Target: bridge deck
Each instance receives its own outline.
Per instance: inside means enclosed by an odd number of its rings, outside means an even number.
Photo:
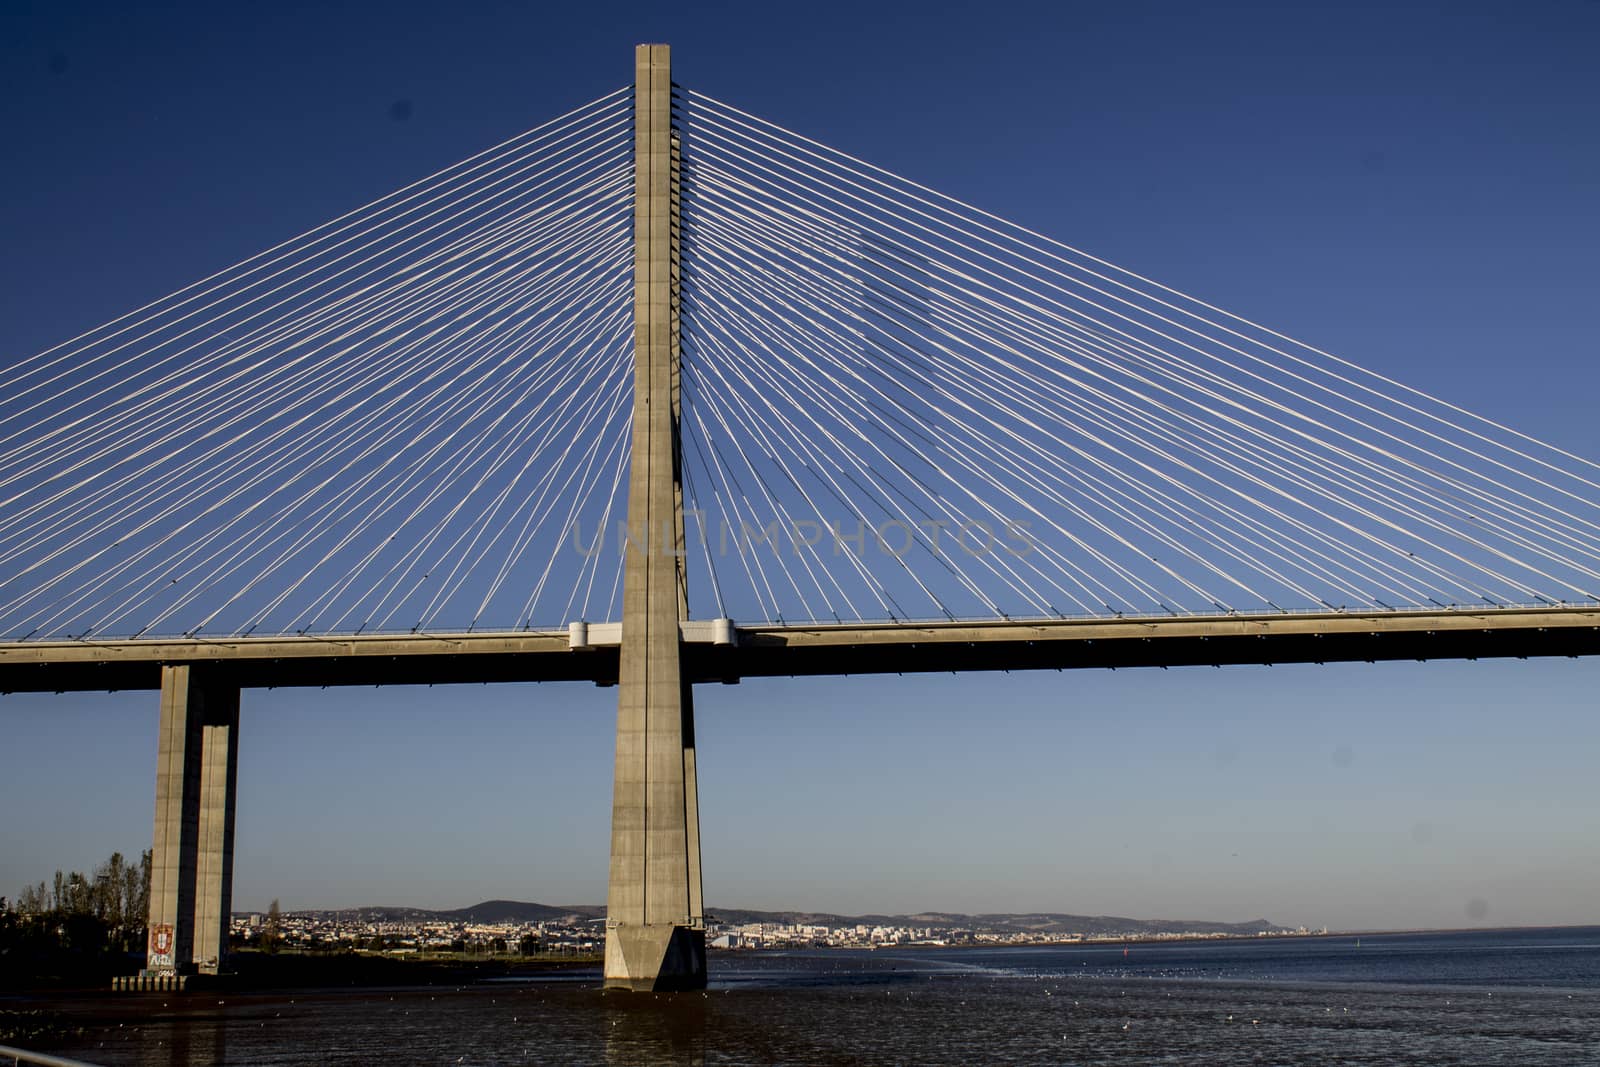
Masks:
[[[695,682],[734,681],[742,677],[1241,664],[1264,664],[1600,654],[1600,606],[1437,611],[1234,615],[970,622],[777,625],[739,626],[734,645],[714,645],[705,631],[686,632],[685,669]],[[615,643],[573,649],[566,630],[484,633],[0,642],[0,692],[158,689],[161,664],[195,663],[242,687],[422,684],[576,680],[615,685],[618,659]]]

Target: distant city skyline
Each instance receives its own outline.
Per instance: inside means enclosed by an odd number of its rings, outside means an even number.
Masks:
[[[1600,86],[1588,47],[1600,29],[1600,6],[1573,1],[1528,7],[1397,5],[991,4],[979,20],[832,4],[731,15],[627,5],[595,14],[470,4],[447,15],[419,4],[333,11],[218,11],[193,5],[142,11],[97,4],[11,11],[0,17],[10,163],[0,183],[0,361],[32,354],[626,82],[634,42],[671,41],[678,80],[1565,448],[1600,457],[1595,418],[1599,145],[1586,134]],[[1524,661],[751,681],[696,690],[706,899],[725,907],[867,913],[1043,911],[1370,929],[1594,923],[1600,875],[1592,753],[1600,749],[1600,661]],[[581,904],[605,899],[615,690],[557,684],[244,693],[234,910],[401,905],[454,908],[493,898]],[[154,693],[0,696],[0,893],[150,846],[157,707]]]

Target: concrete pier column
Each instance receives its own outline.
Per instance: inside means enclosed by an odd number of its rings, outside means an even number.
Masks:
[[[192,973],[197,967],[214,973],[225,960],[231,889],[239,695],[237,687],[220,683],[188,665],[163,666],[146,974],[154,976]]]
[[[235,811],[239,707],[239,690],[235,687],[209,687],[205,691],[200,750],[199,824],[196,861],[194,961],[200,973],[217,974],[226,963],[230,921]]]
[[[670,59],[667,45],[640,45],[636,52],[635,365],[628,522],[631,533],[625,565],[613,818],[605,964],[605,986],[638,990],[698,989],[706,985],[705,946],[701,893],[692,697],[681,671],[680,619],[686,616],[679,437],[677,294],[677,151],[672,129]]]

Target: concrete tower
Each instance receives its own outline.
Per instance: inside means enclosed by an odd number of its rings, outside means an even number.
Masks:
[[[679,189],[677,143],[672,124],[670,54],[666,45],[639,45],[636,51],[635,153],[635,366],[628,523],[630,534],[625,566],[605,971],[606,987],[651,990],[704,988],[706,980],[692,696],[683,674],[680,621],[687,617],[679,428],[678,243]]]

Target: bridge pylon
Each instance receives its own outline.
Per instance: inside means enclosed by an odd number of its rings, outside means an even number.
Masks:
[[[226,964],[231,903],[239,714],[239,687],[194,666],[184,664],[161,667],[160,729],[148,925],[147,975],[162,977],[195,972],[216,973]]]
[[[636,50],[635,117],[634,376],[628,523],[618,684],[619,696],[604,975],[607,988],[675,990],[704,988],[706,979],[692,692],[683,671],[680,621],[687,617],[681,477],[678,308],[679,162],[673,120],[669,46],[641,44]]]

